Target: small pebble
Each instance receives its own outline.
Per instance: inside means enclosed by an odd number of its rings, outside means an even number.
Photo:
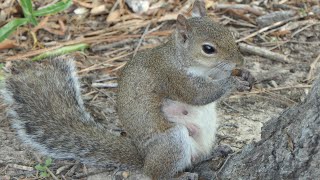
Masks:
[[[279,87],[278,86],[278,84],[273,80],[271,80],[270,83],[271,86],[275,88]]]
[[[263,85],[261,84],[255,84],[255,88],[260,89],[264,88],[263,87]]]
[[[75,8],[74,13],[78,15],[82,15],[88,12],[88,9],[83,7],[81,7],[76,9]]]
[[[232,116],[228,115],[226,115],[222,117],[226,120],[231,120],[232,118]]]
[[[22,42],[23,41],[27,40],[27,37],[25,36],[19,36],[19,38]]]
[[[320,17],[320,7],[316,5],[317,6],[313,6],[312,8],[312,12],[316,15]]]
[[[127,5],[131,8],[133,12],[138,13],[142,13],[146,12],[149,8],[150,4],[149,0],[127,0],[125,1]]]
[[[128,178],[130,174],[128,171],[124,171],[122,174],[123,178]]]

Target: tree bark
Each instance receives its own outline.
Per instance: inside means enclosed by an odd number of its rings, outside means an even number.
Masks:
[[[261,141],[247,145],[239,152],[229,156],[223,166],[212,174],[217,179],[261,179],[265,180],[272,179],[320,179],[320,90],[320,76],[315,82],[312,89],[305,101],[282,112],[278,118],[274,118],[267,122],[262,129]],[[205,170],[200,165],[200,177],[207,175]],[[211,166],[211,175],[212,173],[212,165]]]

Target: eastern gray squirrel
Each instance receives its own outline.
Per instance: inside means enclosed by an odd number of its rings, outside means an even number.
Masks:
[[[142,170],[145,174],[153,179],[163,179],[172,178],[179,172],[210,155],[215,141],[215,135],[217,128],[217,117],[215,107],[215,101],[235,88],[241,91],[250,89],[255,78],[246,70],[239,67],[243,64],[243,59],[233,38],[228,29],[212,21],[206,14],[204,3],[200,1],[196,1],[192,10],[192,17],[187,19],[182,15],[178,16],[176,29],[167,42],[153,49],[141,51],[125,65],[120,77],[117,107],[119,118],[128,136],[116,136],[104,130],[86,111],[81,98],[79,83],[76,76],[73,60],[65,56],[49,59],[43,64],[31,66],[24,70],[7,78],[4,86],[3,95],[8,106],[8,113],[12,120],[12,124],[21,140],[30,145],[42,153],[57,158],[69,158],[80,159],[83,163],[100,164],[124,164]]]

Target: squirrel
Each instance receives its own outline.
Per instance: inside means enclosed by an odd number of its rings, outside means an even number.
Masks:
[[[192,11],[192,17],[188,19],[182,15],[178,15],[176,28],[167,42],[155,48],[139,52],[125,66],[120,75],[117,103],[117,111],[120,121],[128,136],[117,136],[107,131],[86,112],[83,102],[73,60],[65,56],[50,58],[40,65],[34,63],[27,68],[6,78],[2,94],[8,107],[8,114],[12,121],[12,125],[20,139],[42,153],[57,158],[71,158],[78,159],[85,163],[101,165],[114,164],[120,165],[124,164],[143,171],[147,176],[153,179],[166,179],[173,178],[178,173],[208,157],[213,149],[218,123],[215,105],[218,99],[234,89],[241,91],[250,90],[254,80],[250,72],[242,68],[244,61],[232,36],[227,28],[215,22],[207,16],[203,1],[195,1]]]

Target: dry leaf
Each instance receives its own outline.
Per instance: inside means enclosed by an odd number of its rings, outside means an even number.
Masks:
[[[89,12],[93,15],[98,15],[102,14],[106,12],[106,6],[105,5],[102,5],[92,8],[93,9]]]
[[[119,10],[116,10],[112,12],[111,11],[107,18],[107,21],[108,23],[115,22],[119,21],[120,15],[121,15]]]
[[[6,39],[0,43],[0,50],[13,48],[16,47],[15,41]]]
[[[214,7],[215,2],[213,1],[206,0],[205,3],[206,10],[207,9],[211,8],[209,7]]]
[[[270,34],[274,36],[280,37],[284,36],[288,34],[291,34],[291,31],[287,30],[279,30],[281,31],[277,31],[270,33]]]

